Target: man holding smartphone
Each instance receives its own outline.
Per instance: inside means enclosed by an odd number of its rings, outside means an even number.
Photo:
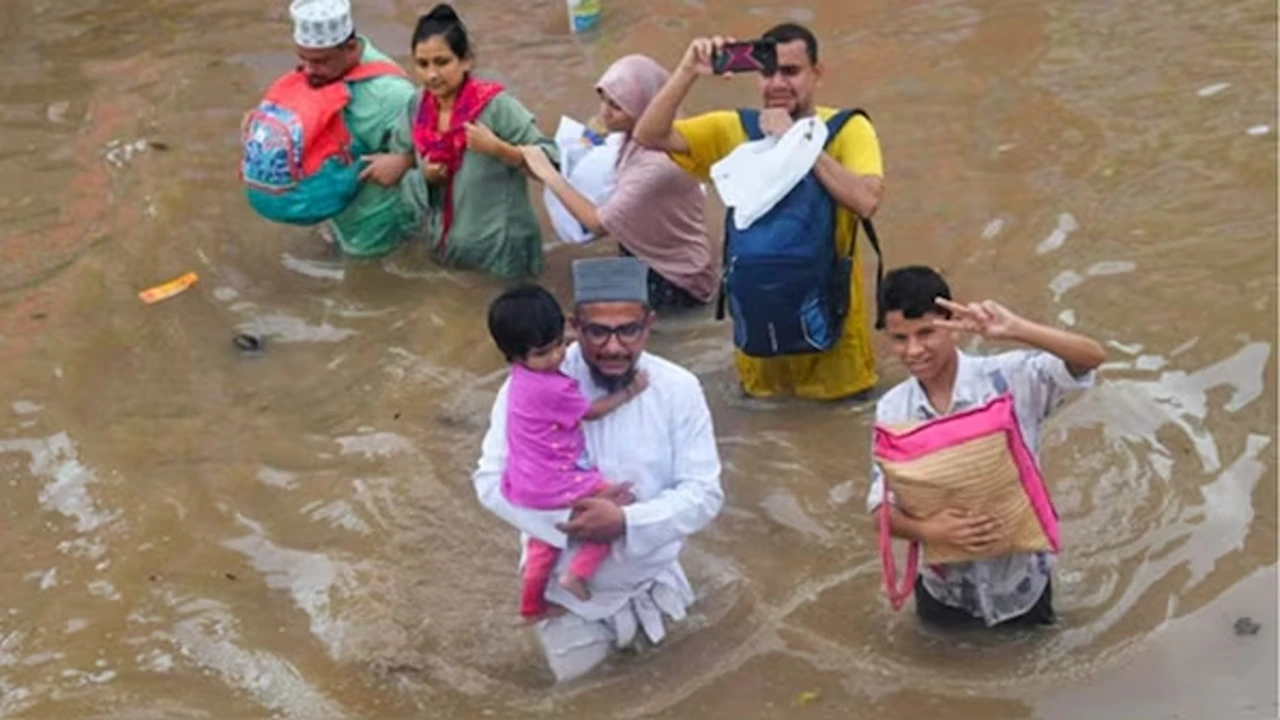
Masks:
[[[750,140],[737,111],[716,111],[676,121],[677,109],[700,77],[715,74],[715,68],[738,69],[732,59],[724,66],[726,44],[734,57],[752,54],[763,61],[758,72],[758,85],[764,109],[759,114],[760,131],[769,136],[783,136],[798,119],[815,116],[825,122],[837,113],[837,109],[815,105],[814,94],[825,72],[818,58],[818,43],[811,30],[788,22],[763,33],[762,44],[772,43],[776,60],[767,52],[744,53],[732,41],[721,37],[693,39],[678,67],[635,125],[632,138],[640,144],[667,152],[680,167],[706,181],[713,165]],[[877,381],[872,336],[865,309],[860,258],[855,254],[849,296],[850,305],[839,341],[826,352],[774,357],[751,357],[736,351],[736,362],[744,392],[753,397],[795,396],[822,400],[852,397],[872,389]],[[838,208],[832,241],[840,254],[851,254],[857,217],[872,218],[882,197],[883,168],[877,136],[868,118],[855,114],[828,144],[812,171]]]

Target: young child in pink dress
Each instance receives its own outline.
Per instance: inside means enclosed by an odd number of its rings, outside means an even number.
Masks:
[[[555,298],[540,286],[525,284],[505,292],[490,305],[488,319],[490,334],[511,365],[507,394],[507,461],[501,485],[502,493],[511,504],[534,509],[558,509],[571,507],[576,500],[600,493],[609,486],[587,456],[581,421],[600,418],[633,398],[647,386],[647,379],[642,372],[625,388],[592,402],[583,395],[576,381],[559,371],[565,352],[565,318]],[[520,609],[522,617],[534,620],[547,612],[544,593],[560,549],[532,537],[527,541]],[[609,543],[583,543],[558,581],[567,590],[584,601],[590,597],[586,583],[610,551]]]

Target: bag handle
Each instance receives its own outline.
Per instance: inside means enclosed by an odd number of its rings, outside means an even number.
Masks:
[[[866,218],[858,217],[859,221],[872,248],[876,257],[875,295],[876,311],[875,329],[880,330],[884,329],[884,317],[881,288],[884,274],[884,267],[883,256],[880,243],[872,221]],[[850,258],[853,258],[856,252],[857,240],[857,225],[855,224],[851,241]]]
[[[919,543],[913,540],[909,543],[907,564],[901,585],[897,584],[896,560],[893,554],[890,526],[891,504],[888,500],[887,487],[879,509],[879,541],[881,554],[883,579],[885,592],[894,611],[898,611],[912,594],[918,576],[920,548]]]

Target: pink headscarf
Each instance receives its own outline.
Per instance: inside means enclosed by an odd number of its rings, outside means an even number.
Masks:
[[[598,210],[601,221],[608,234],[660,275],[703,301],[710,301],[716,287],[716,272],[705,227],[704,196],[696,180],[677,166],[664,152],[647,149],[628,139],[619,155],[616,190]],[[670,74],[652,58],[634,53],[619,59],[608,68],[597,83],[597,90],[602,91],[628,115],[637,121],[667,80]]]
[[[605,92],[625,113],[637,121],[649,104],[667,81],[669,73],[654,60],[645,55],[633,54],[619,59],[608,68],[597,83],[596,89]]]

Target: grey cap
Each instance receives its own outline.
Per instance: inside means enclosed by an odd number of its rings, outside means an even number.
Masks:
[[[647,280],[648,266],[642,261],[633,257],[617,257],[613,258],[592,258],[575,260],[572,265],[575,304],[606,302],[634,302],[649,305]]]

